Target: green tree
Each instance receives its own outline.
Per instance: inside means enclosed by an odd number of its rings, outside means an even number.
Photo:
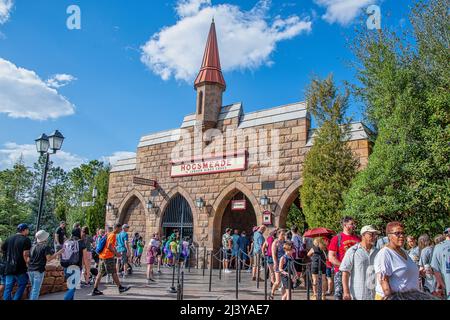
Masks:
[[[28,202],[30,195],[30,190],[32,183],[32,174],[24,165],[22,159],[21,159],[10,169],[0,171],[0,239],[4,239],[14,233],[18,224],[28,220],[30,208]]]
[[[297,207],[297,205],[296,204],[292,204],[289,210],[287,220],[287,228],[292,228],[290,227],[296,226],[299,228],[299,232],[303,235],[304,231],[308,229],[308,225],[306,221],[305,217],[301,208]]]
[[[445,0],[418,1],[410,14],[412,40],[408,37],[384,30],[375,34],[371,33],[362,33],[357,38],[355,50],[358,59],[357,74],[360,84],[357,91],[359,96],[367,105],[367,118],[379,132],[367,168],[358,174],[345,198],[346,213],[357,216],[362,224],[371,223],[382,229],[387,222],[395,220],[404,221],[409,233],[416,235],[426,232],[432,234],[441,233],[444,227],[450,225],[450,185],[449,181],[450,171],[449,161],[450,139],[449,112],[450,108],[449,67],[450,56],[449,45],[450,20],[448,15],[449,1]]]
[[[307,90],[307,107],[317,121],[318,127],[315,133],[314,143],[306,156],[303,169],[303,185],[300,190],[304,214],[309,227],[327,227],[333,229],[337,228],[344,208],[343,195],[348,189],[352,179],[355,175],[358,162],[354,157],[346,142],[349,132],[349,119],[345,118],[345,113],[348,106],[349,93],[347,89],[345,95],[339,94],[331,76],[324,80],[314,78]]]

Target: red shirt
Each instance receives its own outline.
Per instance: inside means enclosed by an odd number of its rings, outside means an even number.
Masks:
[[[327,250],[337,252],[336,257],[341,263],[343,259],[347,250],[354,245],[360,242],[360,238],[358,236],[354,235],[347,235],[343,233],[340,233],[341,237],[340,246],[338,249],[338,235],[337,235],[332,238]],[[335,266],[335,272],[339,272],[339,266]]]

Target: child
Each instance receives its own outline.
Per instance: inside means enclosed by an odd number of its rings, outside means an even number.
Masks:
[[[147,280],[150,281],[154,282],[155,281],[153,278],[153,265],[154,265],[157,254],[157,248],[153,245],[153,241],[150,241],[150,242],[147,249]]]
[[[137,252],[136,261],[135,261],[137,266],[141,267],[141,259],[144,247],[145,242],[144,241],[142,237],[140,236],[137,242]]]
[[[282,300],[292,300],[289,292],[289,286],[292,288],[297,279],[297,273],[294,265],[293,248],[293,243],[290,241],[286,241],[283,246],[285,254],[281,258],[279,264],[279,269],[281,274],[282,288]],[[291,278],[291,283],[289,284],[289,274]]]
[[[312,262],[311,265],[311,269],[313,284],[313,293],[312,300],[317,300],[318,296],[318,282],[319,274],[321,274],[322,288],[321,300],[326,300],[327,283],[326,274],[326,265],[327,255],[326,251],[327,249],[325,241],[322,237],[316,237],[313,242],[313,246],[308,253],[308,257],[311,257]]]
[[[176,260],[178,257],[178,246],[179,242],[176,238],[172,238],[174,239],[170,242],[169,249],[170,247],[169,254],[171,256],[167,257],[169,258],[169,265],[171,266],[175,266]]]

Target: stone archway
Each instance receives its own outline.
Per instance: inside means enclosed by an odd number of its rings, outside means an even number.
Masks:
[[[288,214],[290,208],[293,203],[297,203],[298,206],[300,206],[300,199],[299,190],[302,184],[302,180],[297,180],[291,184],[288,188],[282,195],[279,201],[275,211],[275,222],[277,227],[286,227],[287,218]]]
[[[158,215],[155,226],[156,226],[157,230],[154,230],[162,234],[163,229],[162,228],[164,214],[167,210],[170,204],[172,199],[173,199],[178,195],[182,196],[186,201],[189,206],[192,216],[193,231],[197,228],[198,217],[199,213],[198,209],[195,205],[194,202],[189,194],[185,189],[180,186],[175,186],[177,187],[172,188],[166,197],[162,201],[160,206]],[[198,240],[195,232],[193,232],[193,236],[192,239],[195,244]]]
[[[145,239],[146,239],[146,211],[142,202],[137,196],[133,195],[128,199],[122,209],[121,209],[118,221],[121,224],[128,224],[130,227],[130,236],[137,233]]]
[[[260,225],[262,222],[261,214],[258,214],[261,210],[260,206],[255,196],[251,190],[240,182],[233,182],[222,191],[213,205],[214,216],[210,220],[210,225],[212,225],[209,236],[212,241],[211,245],[215,251],[221,246],[221,238],[224,231],[222,228],[222,222],[225,214],[230,212],[231,201],[236,195],[240,194],[244,196],[247,202],[247,206],[250,216],[248,220],[256,225]],[[255,215],[253,221],[251,215]]]

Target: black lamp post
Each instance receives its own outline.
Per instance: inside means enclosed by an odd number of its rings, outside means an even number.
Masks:
[[[41,156],[45,156],[45,163],[44,168],[41,185],[41,189],[39,205],[37,221],[36,232],[39,231],[43,207],[45,190],[46,178],[47,178],[48,166],[50,154],[55,154],[59,150],[60,150],[64,140],[64,137],[57,129],[52,135],[48,136],[45,134],[43,134],[35,140],[37,151]],[[51,152],[48,152],[50,148]]]

